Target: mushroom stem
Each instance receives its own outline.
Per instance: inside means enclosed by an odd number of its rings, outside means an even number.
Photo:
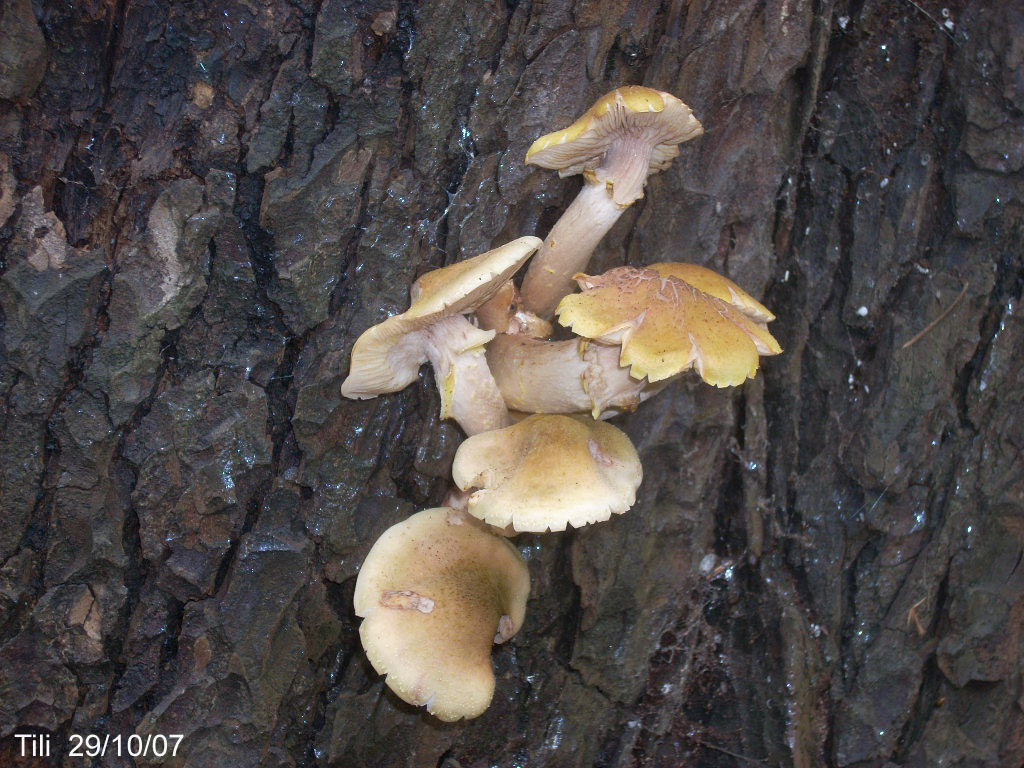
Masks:
[[[631,378],[628,367],[619,366],[619,347],[576,339],[552,342],[516,335],[499,335],[488,345],[487,356],[492,375],[508,407],[522,412],[557,414],[590,412],[594,418],[609,417],[619,412],[634,410],[640,403],[662,390],[668,381],[651,385],[646,380]]]
[[[498,333],[505,333],[509,330],[510,318],[515,314],[515,305],[518,300],[518,293],[514,284],[511,280],[500,287],[491,298],[479,307],[474,313],[480,327],[486,330],[494,330]]]
[[[521,295],[511,280],[506,283],[487,301],[474,312],[478,325],[485,330],[494,330],[498,333],[523,334],[536,338],[548,338],[553,332],[552,324],[523,309]]]
[[[511,424],[507,408],[496,383],[489,370],[483,346],[494,336],[493,331],[482,331],[460,314],[443,319],[419,332],[423,345],[423,351],[433,368],[442,403],[441,418],[454,418],[468,435],[500,428]]]
[[[615,204],[623,210],[637,200],[643,197],[643,191],[649,173],[654,142],[649,135],[624,136],[611,144],[600,167],[593,172],[597,180],[606,184],[608,193]]]
[[[560,299],[571,292],[575,284],[573,276],[585,268],[596,246],[626,209],[614,201],[606,183],[588,178],[581,191],[556,223],[533,258],[524,279],[521,292],[524,307],[544,320],[550,320]]]

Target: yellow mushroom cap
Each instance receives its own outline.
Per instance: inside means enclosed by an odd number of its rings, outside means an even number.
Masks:
[[[400,390],[416,380],[419,368],[427,359],[419,353],[418,344],[402,344],[407,334],[424,328],[444,318],[469,312],[484,302],[508,280],[541,244],[541,240],[535,237],[523,237],[483,254],[425,274],[414,283],[411,292],[412,306],[404,313],[390,318],[364,332],[355,343],[351,357],[350,373],[340,389],[345,397],[364,399]],[[494,336],[494,332],[477,329],[464,329],[454,351],[463,352],[482,347]]]
[[[413,705],[425,705],[429,713],[445,721],[476,717],[488,708],[496,685],[490,656],[493,643],[510,639],[522,625],[530,585],[527,565],[513,545],[461,511],[443,507],[423,511],[388,529],[372,547],[360,571],[354,594],[355,613],[364,619],[360,627],[360,639],[369,660],[378,673],[386,675],[386,684],[403,700]]]
[[[580,418],[558,415],[533,415],[509,427],[475,435],[461,444],[454,459],[453,478],[462,490],[478,489],[469,495],[467,511],[494,527],[511,525],[518,532],[562,531],[568,524],[576,527],[607,520],[614,513],[623,513],[633,505],[642,476],[642,468],[636,451],[628,437],[616,427],[584,417]]]
[[[612,141],[618,136],[648,132],[653,144],[649,173],[664,170],[679,153],[678,144],[703,134],[703,127],[686,104],[671,94],[642,86],[623,86],[604,95],[568,128],[539,137],[531,146],[526,155],[527,163],[559,171],[560,177],[575,174],[596,166]]]
[[[650,265],[646,267],[664,276],[676,277],[706,293],[729,303],[756,321],[766,323],[775,319],[775,315],[731,280],[705,267],[691,263],[665,262]]]
[[[620,364],[631,367],[630,373],[635,379],[646,377],[653,383],[670,377],[693,365],[706,383],[720,387],[737,385],[757,374],[760,354],[779,354],[781,348],[765,327],[728,303],[704,292],[683,280],[648,269],[620,267],[595,277],[576,275],[583,293],[566,296],[556,309],[560,323],[572,329],[574,333],[602,342],[621,345]]]

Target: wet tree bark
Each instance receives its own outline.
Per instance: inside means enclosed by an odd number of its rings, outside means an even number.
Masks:
[[[1024,758],[1022,648],[1024,518],[1021,285],[1024,184],[1024,11],[1014,2],[871,0],[432,2],[88,0],[79,4],[1,0],[0,14],[0,764],[83,765],[67,755],[69,734],[184,736],[174,759],[138,758],[134,763],[197,766],[1019,766]],[[565,125],[603,92],[623,83],[652,84],[686,100],[708,128],[610,232],[594,268],[691,259],[726,273],[773,308],[785,355],[765,361],[763,376],[736,390],[715,390],[687,379],[618,422],[639,446],[646,474],[637,507],[617,520],[575,532],[517,538],[529,560],[534,587],[524,632],[494,653],[499,686],[491,710],[474,722],[442,726],[390,695],[361,654],[350,597],[360,561],[382,530],[443,498],[459,430],[441,422],[430,375],[403,393],[361,403],[338,394],[352,342],[366,327],[403,308],[417,274],[524,234],[544,233],[580,184],[522,164],[533,138]],[[54,734],[53,762],[19,758],[15,732]],[[131,759],[108,753],[95,765],[130,766]]]

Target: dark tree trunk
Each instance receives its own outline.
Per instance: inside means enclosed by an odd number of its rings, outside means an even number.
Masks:
[[[1020,318],[1024,197],[1024,8],[1008,0],[824,0],[463,2],[459,0],[214,0],[210,4],[145,0],[1,0],[0,58],[0,765],[85,765],[68,754],[72,734],[129,735],[182,734],[176,758],[135,763],[196,766],[501,766],[1019,766],[1024,758],[1022,650],[1024,519],[1024,330]],[[611,522],[568,533],[520,537],[534,584],[524,631],[494,654],[499,686],[490,711],[472,722],[443,726],[389,694],[362,655],[350,599],[361,558],[386,527],[443,499],[459,429],[440,421],[430,374],[403,393],[356,403],[338,393],[353,340],[370,325],[407,306],[409,283],[423,271],[548,228],[580,185],[522,163],[531,140],[567,124],[605,90],[626,83],[652,84],[688,101],[707,128],[610,232],[592,268],[690,259],[727,273],[776,311],[775,333],[787,351],[744,387],[721,391],[686,379],[618,422],[639,446],[646,473],[637,507]],[[53,734],[51,760],[20,759],[18,733]],[[112,747],[95,765],[130,766]]]

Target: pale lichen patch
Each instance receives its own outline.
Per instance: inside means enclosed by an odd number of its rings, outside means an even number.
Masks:
[[[60,269],[65,266],[69,249],[66,239],[66,232],[63,224],[53,212],[45,210],[42,190],[41,186],[36,186],[21,199],[22,210],[19,225],[32,243],[32,247],[27,256],[27,261],[35,270],[40,272],[50,269]]]
[[[159,288],[161,295],[159,306],[166,304],[176,293],[182,282],[183,267],[177,255],[178,246],[181,235],[181,226],[169,205],[165,196],[161,196],[153,205],[148,220],[148,231],[152,244],[154,254],[163,266]]]

